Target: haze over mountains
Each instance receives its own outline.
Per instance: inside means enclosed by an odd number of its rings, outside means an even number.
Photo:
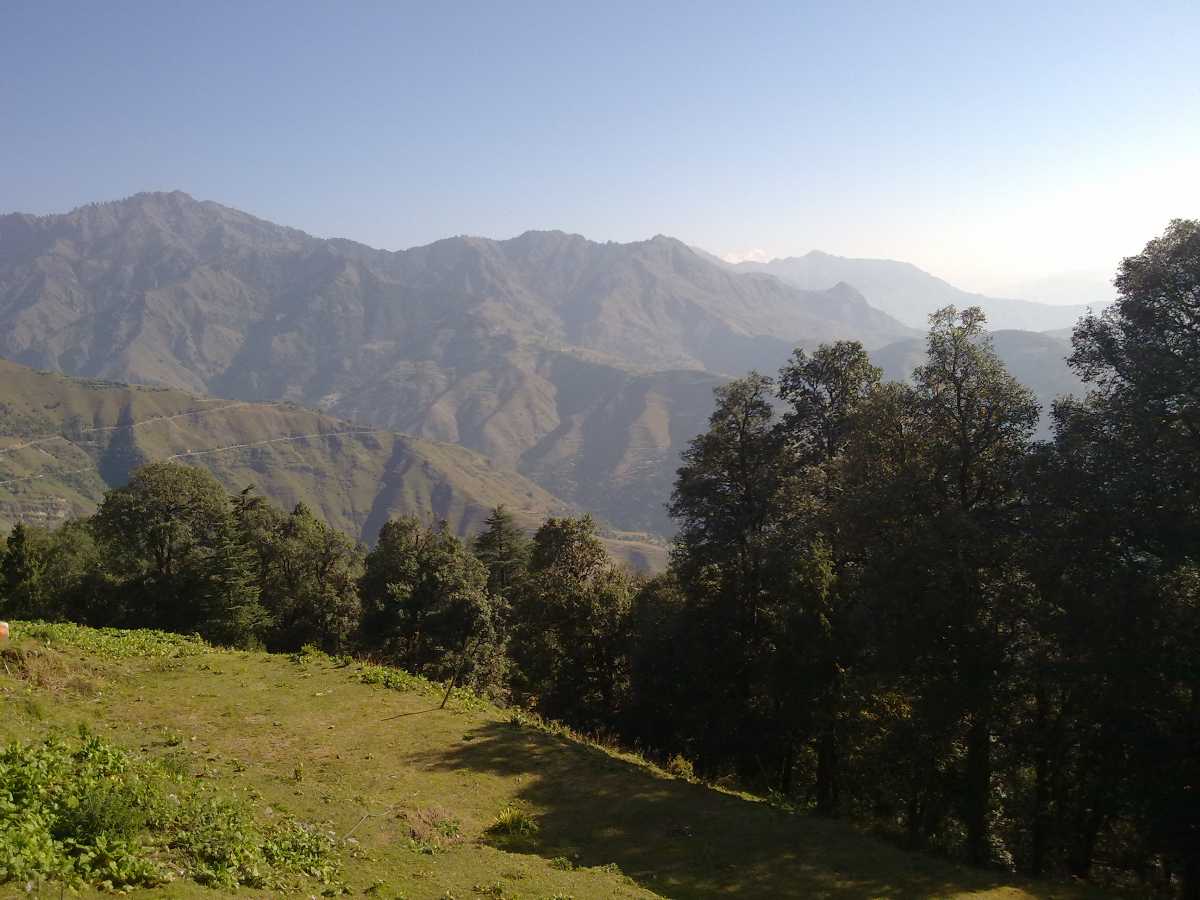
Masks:
[[[838,283],[852,283],[872,305],[911,327],[924,329],[930,311],[950,304],[960,308],[979,305],[987,315],[989,327],[1000,330],[1046,331],[1070,327],[1091,309],[1099,310],[1109,301],[1113,289],[1094,284],[1090,303],[1057,305],[1021,299],[991,297],[962,290],[909,263],[883,259],[848,258],[812,250],[804,256],[773,259],[767,262],[748,261],[725,265],[735,272],[758,272],[772,274],[784,281],[807,290],[819,290]],[[1059,280],[1047,280],[1044,284],[1047,293],[1059,297],[1067,287]],[[1077,282],[1070,287],[1078,294],[1081,289]]]
[[[509,240],[456,237],[393,253],[338,239],[321,239],[177,192],[89,205],[60,216],[0,216],[0,355],[32,367],[78,376],[156,385],[244,401],[293,401],[329,415],[483,453],[501,470],[519,471],[566,504],[592,511],[619,528],[667,533],[672,529],[664,508],[681,448],[705,426],[716,384],[753,368],[772,373],[794,348],[841,338],[860,339],[894,375],[920,355],[923,317],[938,305],[998,303],[995,327],[1017,321],[1037,330],[1070,324],[1076,314],[1061,307],[978,298],[903,263],[839,259],[821,254],[767,264],[729,267],[667,236],[629,244],[599,243],[561,232],[529,232]],[[997,345],[1017,375],[1041,392],[1065,385],[1064,341],[1014,331]]]

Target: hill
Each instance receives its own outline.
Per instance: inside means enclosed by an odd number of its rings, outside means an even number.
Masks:
[[[197,397],[179,390],[74,379],[0,361],[0,528],[19,520],[49,524],[94,511],[110,481],[121,476],[122,456],[150,460],[175,459],[209,469],[232,492],[252,484],[267,498],[287,509],[302,501],[337,529],[369,543],[387,518],[405,514],[444,520],[462,537],[476,533],[493,507],[505,504],[525,528],[533,529],[549,515],[575,514],[577,509],[514,472],[503,470],[487,459],[466,449],[359,425],[287,403],[252,403]],[[610,548],[620,558],[642,569],[665,566],[666,545],[639,536],[610,533]]]
[[[177,870],[175,880],[151,891],[133,889],[132,896],[209,897],[234,895],[232,888],[202,888],[193,880],[262,854],[253,836],[295,822],[325,837],[303,841],[305,865],[324,874],[324,880],[276,870],[297,856],[296,846],[280,845],[249,878],[284,878],[292,892],[315,895],[323,891],[414,899],[480,896],[502,898],[722,897],[1082,897],[1077,888],[1013,882],[998,873],[967,870],[863,836],[844,824],[778,809],[751,797],[674,778],[634,757],[617,753],[460,693],[440,710],[437,687],[395,671],[338,662],[320,654],[287,656],[213,650],[193,640],[150,632],[98,632],[73,626],[15,625],[13,646],[1,650],[0,691],[9,713],[0,719],[0,743],[33,744],[53,735],[68,749],[77,730],[108,758],[127,755],[121,771],[139,773],[142,794],[168,790],[176,808],[193,809],[197,797],[235,817],[241,828],[209,828],[204,843],[173,840],[169,829],[140,836]],[[23,884],[0,886],[0,894],[25,896]],[[84,808],[107,808],[85,792]],[[395,690],[373,683],[385,674]]]
[[[578,503],[603,494],[606,516],[623,528],[665,530],[664,493],[647,494],[645,485],[669,480],[683,443],[712,406],[708,391],[692,389],[697,380],[777,367],[793,346],[852,336],[875,348],[913,333],[844,285],[808,292],[763,275],[731,273],[667,236],[626,244],[595,242],[560,232],[531,232],[503,241],[461,236],[393,254],[344,240],[324,240],[178,193],[146,194],[43,218],[14,213],[0,218],[0,355],[33,367],[84,377],[157,385],[246,401],[293,401],[345,418],[475,450]],[[566,474],[559,464],[598,432],[606,444]],[[696,372],[688,378],[656,372]]]
[[[855,286],[870,304],[913,328],[925,329],[929,313],[950,304],[960,308],[979,306],[986,312],[990,328],[1002,330],[1044,331],[1070,327],[1091,308],[1100,309],[1111,294],[1111,288],[1097,295],[1093,304],[1054,305],[1021,299],[991,297],[962,290],[912,264],[893,260],[850,258],[814,251],[803,256],[775,259],[765,263],[747,262],[727,266],[733,271],[768,273],[805,290],[822,290],[842,282]]]

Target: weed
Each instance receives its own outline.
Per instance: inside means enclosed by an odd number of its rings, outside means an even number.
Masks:
[[[536,820],[526,809],[514,804],[507,804],[500,810],[492,824],[488,829],[488,833],[510,836],[529,836],[534,834],[540,829]]]
[[[179,781],[191,775],[191,761],[188,753],[181,750],[176,750],[160,757],[157,762],[161,770],[173,781]]]
[[[24,712],[30,719],[40,720],[45,717],[45,712],[42,706],[36,698],[32,696],[26,696],[22,698],[21,704]]]
[[[187,636],[149,629],[127,630],[112,628],[90,628],[72,623],[10,622],[14,637],[35,639],[48,646],[60,645],[83,650],[94,656],[110,659],[147,658],[172,658],[194,656],[212,652],[212,648],[197,636]]]
[[[687,759],[680,754],[677,754],[669,760],[666,766],[666,771],[675,777],[689,781],[695,781],[695,773],[693,764]]]
[[[407,823],[409,831],[409,848],[418,852],[433,854],[447,847],[461,842],[463,838],[461,824],[448,810],[439,806],[430,806],[411,812],[405,812],[400,815]]]
[[[428,679],[394,667],[365,663],[361,667],[358,673],[359,681],[366,684],[378,685],[398,691],[413,692],[440,699],[445,691],[445,686],[433,682]],[[456,709],[468,711],[480,711],[490,707],[486,699],[468,688],[457,687],[452,690],[450,697]]]
[[[241,885],[281,889],[289,886],[288,876],[312,877],[331,885],[338,868],[331,838],[286,816],[260,826],[247,803],[215,795],[208,787],[189,783],[182,797],[164,792],[162,762],[154,766],[91,735],[83,725],[77,743],[56,739],[33,745],[14,744],[0,752],[0,783],[5,787],[5,800],[0,806],[0,882],[23,881],[34,885],[50,879],[73,887],[88,884],[110,891],[163,884],[172,868],[202,883],[231,890]]]
[[[552,868],[562,871],[573,871],[576,867],[572,860],[566,857],[560,856],[552,859],[550,863]]]

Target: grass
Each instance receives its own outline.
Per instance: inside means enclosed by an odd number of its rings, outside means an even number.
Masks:
[[[304,859],[309,827],[330,839],[337,874],[324,879],[286,869],[289,888],[309,897],[343,887],[353,895],[394,898],[501,898],[720,897],[1082,897],[1071,887],[1025,883],[903,852],[838,823],[795,814],[667,774],[535,720],[456,696],[443,711],[435,687],[418,679],[362,677],[370,670],[317,654],[286,656],[214,650],[198,642],[144,632],[108,633],[17,624],[0,673],[0,742],[33,746],[54,735],[70,741],[81,723],[134,764],[180,783],[172,792],[216,805],[196,812],[203,841],[242,847],[247,842],[221,831],[241,829],[283,843],[258,864],[270,868],[272,859]],[[201,871],[134,895],[210,898],[234,893]],[[57,676],[39,680],[15,660],[52,658]],[[102,803],[88,815],[116,817],[113,829],[140,827]],[[242,888],[238,896],[276,896],[283,888]],[[25,896],[24,883],[0,884],[0,896]],[[220,808],[221,798],[240,798],[241,812],[235,816]],[[270,830],[281,822],[297,823],[302,832]],[[86,679],[88,691],[72,688],[72,678]]]

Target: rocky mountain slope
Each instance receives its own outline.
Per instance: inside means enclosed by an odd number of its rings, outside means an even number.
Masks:
[[[662,505],[679,450],[705,420],[719,375],[777,367],[793,346],[852,336],[875,348],[913,334],[846,285],[808,292],[762,275],[733,274],[667,237],[629,244],[599,243],[559,232],[531,232],[507,241],[460,237],[393,254],[343,240],[321,240],[182,193],[137,195],[124,201],[86,206],[64,216],[0,216],[0,355],[28,365],[75,375],[166,386],[249,401],[291,400],[349,419],[475,450],[629,529],[669,529]]]
[[[461,536],[473,535],[494,506],[504,503],[524,527],[533,529],[548,515],[576,514],[578,510],[518,474],[498,469],[492,461],[464,448],[401,435],[345,421],[288,403],[252,403],[197,397],[181,391],[74,379],[0,361],[0,530],[19,520],[53,526],[67,517],[92,513],[109,485],[119,480],[132,463],[169,458],[210,469],[231,492],[254,484],[260,493],[286,509],[302,501],[338,529],[369,543],[387,518],[406,514],[446,521]],[[666,547],[660,540],[607,530],[606,541],[615,556],[640,568],[657,569],[665,565]]]

